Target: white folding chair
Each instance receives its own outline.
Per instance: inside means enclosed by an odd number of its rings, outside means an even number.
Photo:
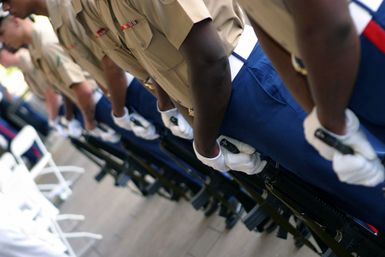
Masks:
[[[57,166],[54,161],[50,152],[46,148],[35,129],[31,126],[27,125],[21,130],[12,141],[10,148],[18,163],[27,167],[22,156],[33,147],[36,146],[42,155],[40,159],[37,162],[30,170],[32,176],[35,181],[37,177],[48,174],[54,174],[59,183],[54,184],[38,184],[38,188],[45,194],[48,199],[52,200],[58,196],[63,200],[67,199],[72,193],[70,186],[75,182],[84,171],[84,169],[76,166]],[[65,179],[63,175],[65,173],[72,173],[71,179]]]
[[[48,230],[50,225],[43,225],[35,219],[41,211],[41,209],[39,201],[33,200],[33,194],[29,189],[30,185],[26,184],[23,180],[20,180],[14,170],[18,167],[13,155],[9,153],[5,153],[0,159],[0,198],[1,220],[2,224],[6,224],[7,228],[15,230],[25,234],[25,238],[41,241],[43,245],[45,244],[59,252],[63,252],[67,250],[67,248],[59,237],[58,237]],[[50,211],[50,215],[58,215],[59,213],[56,208],[44,208],[45,212]],[[40,194],[46,202],[50,202],[45,197]]]
[[[102,239],[102,235],[85,232],[64,232],[58,222],[68,220],[77,221],[81,221],[85,219],[84,215],[66,214],[60,214],[60,211],[51,202],[47,200],[37,187],[30,172],[22,165],[17,164],[12,155],[8,154],[4,154],[0,159],[0,185],[7,185],[2,187],[1,192],[9,198],[11,203],[19,209],[25,219],[33,220],[36,227],[37,234],[44,238],[47,241],[51,242],[51,245],[55,245],[57,250],[60,250],[64,247],[67,254],[72,257],[81,256],[98,240]],[[91,240],[80,250],[76,254],[68,240],[77,238],[87,238]],[[2,177],[3,170],[5,175]],[[59,239],[61,244],[56,241]],[[26,222],[27,225],[31,224]]]
[[[43,228],[28,216],[16,206],[13,198],[1,192],[0,193],[0,206],[1,210],[0,215],[0,243],[1,247],[0,252],[0,256],[31,256],[41,256],[60,257],[69,256],[65,253],[67,248],[59,238],[51,232]],[[31,249],[32,253],[28,252]]]

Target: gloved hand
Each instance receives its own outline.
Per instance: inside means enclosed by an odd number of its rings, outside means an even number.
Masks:
[[[353,112],[348,109],[346,111],[346,135],[337,135],[323,128],[318,118],[316,107],[304,121],[304,130],[306,139],[324,158],[333,162],[333,168],[341,182],[357,185],[370,186],[375,186],[384,181],[384,168],[377,156],[374,150],[368,141],[365,135],[361,130],[359,121]],[[354,155],[343,155],[335,149],[327,145],[319,139],[315,137],[314,133],[320,127],[335,137],[343,143],[351,147],[355,153]]]
[[[121,136],[114,131],[115,130],[109,129],[107,131],[103,131],[97,127],[96,128],[90,131],[88,131],[88,134],[91,136],[99,138],[106,142],[115,143],[119,142]]]
[[[186,139],[190,140],[193,139],[193,130],[191,126],[190,125],[180,113],[176,108],[171,109],[166,111],[160,111],[159,106],[158,108],[158,112],[160,112],[162,120],[165,126],[170,129],[173,135]]]
[[[68,133],[70,137],[77,138],[81,137],[82,133],[82,128],[81,124],[78,120],[74,119],[73,119],[69,121],[67,125],[68,129]]]
[[[124,129],[127,130],[131,131],[131,123],[130,116],[128,112],[127,108],[124,108],[124,115],[120,117],[116,117],[113,113],[111,114],[114,122],[115,124]]]
[[[60,119],[61,118],[57,117],[53,120],[49,120],[49,126],[50,128],[55,130],[56,132],[63,137],[67,137],[68,135],[68,134],[65,129],[60,123]]]
[[[263,170],[267,163],[266,161],[261,159],[261,155],[251,146],[241,142],[235,139],[223,136],[220,136],[217,141],[220,148],[220,152],[216,157],[212,158],[208,158],[201,155],[196,149],[195,143],[193,143],[193,147],[198,159],[205,164],[219,171],[224,172],[229,170],[233,170],[243,172],[249,175],[252,175],[260,173]],[[227,144],[227,147],[222,146]]]
[[[144,139],[149,140],[153,140],[159,138],[159,135],[157,134],[155,126],[148,121],[143,117],[137,113],[131,113],[130,116],[130,125],[133,133],[137,136]]]

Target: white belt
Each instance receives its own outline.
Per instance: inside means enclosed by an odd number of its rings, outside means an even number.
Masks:
[[[103,96],[103,92],[99,89],[98,89],[94,90],[94,91],[92,96],[95,104],[97,104]]]
[[[127,79],[127,86],[129,86],[132,82],[134,80],[134,76],[129,73],[126,72],[125,75]]]
[[[233,53],[235,53],[244,59],[247,60],[258,41],[258,40],[255,33],[253,29],[250,25],[245,25],[244,31],[243,31],[241,35],[238,43],[236,47],[233,51]],[[245,63],[232,54],[231,54],[228,59],[229,59],[230,68],[231,72],[231,81],[233,81],[241,69],[244,64]]]
[[[359,35],[363,32],[368,24],[372,19],[372,15],[360,6],[353,2],[350,2],[349,5],[350,12],[356,27],[357,31]],[[360,0],[359,2],[363,4],[373,12],[377,12],[381,5],[383,1],[384,0]]]

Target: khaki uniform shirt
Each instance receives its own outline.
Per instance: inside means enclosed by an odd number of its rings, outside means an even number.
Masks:
[[[93,7],[96,14],[93,18],[89,17],[88,23],[94,26],[92,31],[100,38],[111,37],[118,38],[118,41],[114,41],[116,47],[124,48],[128,53],[132,54],[153,79],[158,82],[167,93],[178,103],[187,108],[193,108],[187,64],[179,50],[194,24],[206,19],[212,19],[229,55],[233,51],[244,28],[244,20],[239,6],[232,0],[198,0],[194,1],[188,0],[99,0],[94,2]],[[87,13],[87,5],[83,4],[94,0],[82,0],[83,13]],[[97,24],[101,20],[108,21],[103,24]]]
[[[33,28],[32,39],[32,43],[30,46],[30,52],[34,65],[39,69],[40,69],[52,87],[58,92],[63,94],[76,104],[77,102],[77,98],[71,87],[74,84],[80,83],[86,80],[87,73],[82,70],[78,65],[74,63],[70,56],[66,54],[63,48],[61,47],[55,34],[51,28],[43,28],[35,24]]]
[[[30,54],[28,50],[23,48],[19,49],[15,54],[19,59],[19,64],[18,68],[20,68],[29,87],[34,94],[38,97],[42,99],[46,98],[45,97],[45,93],[48,89],[49,88],[48,84],[40,70],[37,69],[32,62]]]
[[[284,2],[284,0],[238,0],[240,4],[247,12],[250,17],[267,33],[278,43],[289,52],[299,57],[299,52],[295,36],[295,30],[293,18],[290,12]]]
[[[101,49],[91,40],[80,23],[76,19],[71,4],[71,0],[46,0],[50,20],[61,44],[76,62],[78,64],[84,69],[89,72],[91,76],[97,80],[100,85],[107,89],[108,89],[108,84],[104,74],[101,62],[102,59],[105,55]]]
[[[238,0],[242,7],[246,10],[250,17],[258,23],[260,27],[285,49],[296,56],[301,57],[299,53],[298,46],[295,36],[295,29],[293,16],[285,4],[285,0]],[[346,0],[349,4],[349,9],[358,33],[361,34],[372,18],[370,13],[368,13],[366,9],[359,6],[352,1]],[[378,10],[383,0],[361,0],[360,2],[367,6],[374,12]]]
[[[122,43],[119,37],[112,33],[115,27],[112,16],[102,17],[100,15],[100,10],[96,9],[95,1],[91,0],[72,0],[72,4],[78,20],[83,26],[87,33],[96,44],[119,66],[123,69],[129,72],[137,78],[143,81],[147,81],[149,79],[149,75],[147,72],[127,48]]]

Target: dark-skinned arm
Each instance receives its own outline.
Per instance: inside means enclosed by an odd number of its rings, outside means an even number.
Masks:
[[[295,71],[292,65],[291,59],[291,55],[274,40],[263,30],[250,18],[251,23],[258,37],[260,43],[265,52],[269,57],[284,83],[289,89],[294,98],[299,102],[302,107],[306,112],[310,112],[313,108],[314,104],[306,77]]]
[[[189,115],[189,112],[187,108],[173,101],[167,93],[154,81],[153,80],[154,90],[154,94],[157,99],[157,104],[160,111],[166,111],[175,108],[177,108],[179,112],[180,113],[184,116],[185,120],[190,124],[190,127],[193,123],[193,117]]]
[[[160,111],[166,111],[175,108],[175,106],[172,101],[168,94],[154,81],[152,79],[152,82],[156,98],[157,98],[157,104]]]
[[[74,117],[74,110],[72,101],[67,97],[63,95],[62,94],[64,107],[65,117],[67,121],[71,121]]]
[[[104,56],[102,60],[102,65],[108,84],[110,98],[112,105],[112,109],[114,116],[119,117],[124,116],[124,110],[126,98],[127,84],[127,79],[124,71],[111,60],[108,56]]]
[[[349,101],[355,83],[360,57],[360,45],[356,30],[348,9],[348,2],[344,0],[284,0],[293,15],[295,24],[297,41],[299,45],[300,53],[308,72],[308,79],[312,95],[317,108],[318,116],[322,125],[328,129],[338,134],[343,134],[345,131],[345,109]]]
[[[46,90],[44,94],[46,110],[47,110],[48,118],[51,122],[52,121],[58,117],[59,110],[60,106],[60,97],[58,94],[57,95],[53,89],[50,88]]]
[[[193,123],[195,143],[197,149],[200,154],[207,157],[214,157],[218,155],[219,151],[216,141],[227,107],[231,93],[231,78],[228,57],[222,42],[214,26],[208,19],[195,24],[182,45],[180,49],[188,64],[189,68],[189,79],[190,77],[194,109],[194,125]]]

